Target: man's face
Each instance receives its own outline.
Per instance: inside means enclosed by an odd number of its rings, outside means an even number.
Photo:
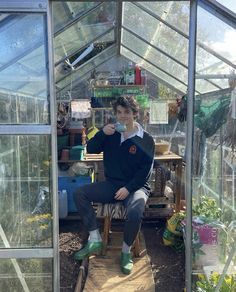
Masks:
[[[117,121],[123,124],[128,125],[133,123],[136,116],[130,108],[125,108],[119,105],[118,104],[116,111],[116,115]]]

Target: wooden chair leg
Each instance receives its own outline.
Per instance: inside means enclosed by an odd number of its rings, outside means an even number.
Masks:
[[[107,250],[108,241],[109,237],[110,226],[111,224],[111,220],[110,216],[105,216],[104,219],[103,236],[103,244],[102,255],[105,255]]]
[[[140,231],[139,231],[133,245],[133,252],[135,257],[139,257],[140,255],[141,250],[140,243]]]

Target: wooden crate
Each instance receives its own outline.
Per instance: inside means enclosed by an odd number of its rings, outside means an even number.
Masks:
[[[147,202],[145,209],[144,216],[144,218],[165,218],[169,217],[173,214],[174,206],[174,202],[166,197],[162,196],[163,197],[150,197]]]

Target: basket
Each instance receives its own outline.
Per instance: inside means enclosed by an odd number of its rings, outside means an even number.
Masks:
[[[164,154],[168,152],[169,148],[169,143],[167,142],[158,142],[160,143],[155,143],[155,155]]]

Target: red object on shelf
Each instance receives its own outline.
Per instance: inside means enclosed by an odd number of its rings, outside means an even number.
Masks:
[[[141,70],[139,66],[137,65],[135,65],[135,83],[136,85],[140,85],[141,83]]]

